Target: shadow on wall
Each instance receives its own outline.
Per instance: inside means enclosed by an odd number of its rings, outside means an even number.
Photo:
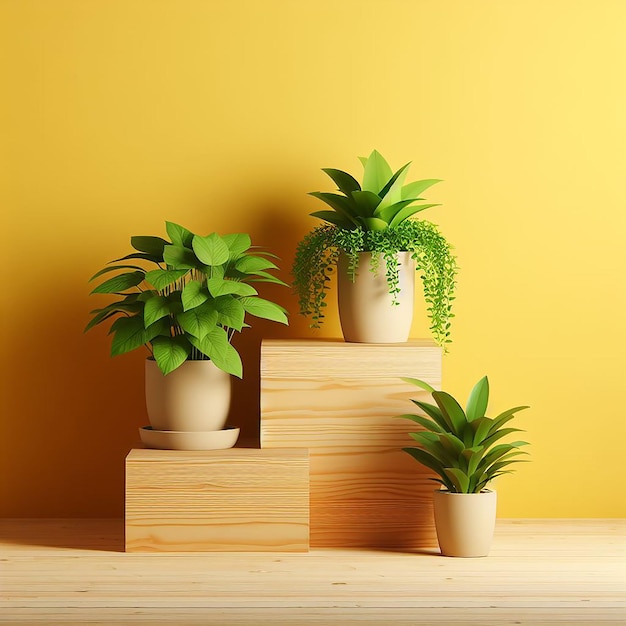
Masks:
[[[313,336],[307,319],[298,314],[298,303],[291,287],[284,287],[272,284],[258,283],[259,295],[283,306],[289,311],[289,327],[253,317],[250,323],[252,328],[246,330],[235,338],[234,344],[242,356],[244,368],[244,380],[233,379],[233,399],[229,421],[232,425],[242,426],[242,437],[258,440],[260,419],[260,347],[262,339],[286,338]],[[253,244],[263,247],[280,257],[276,263],[281,270],[275,274],[284,281],[291,285],[292,277],[290,273],[297,244],[299,240],[297,220],[287,217],[293,212],[289,207],[284,205],[284,199],[279,200],[268,199],[259,203],[251,215],[259,216],[257,221],[249,224],[246,231],[250,234]]]
[[[0,517],[114,517],[124,515],[124,459],[129,450],[139,441],[138,428],[148,423],[144,399],[144,349],[114,358],[109,358],[110,342],[105,324],[84,335],[83,330],[89,318],[88,311],[99,304],[87,296],[90,290],[87,281],[94,268],[86,268],[84,279],[46,288],[45,284],[38,285],[38,302],[46,302],[44,325],[40,306],[21,307],[20,328],[31,329],[28,333],[15,333],[5,347],[6,354],[18,355],[7,369],[3,382],[6,389],[3,400],[3,453],[0,457]],[[260,283],[260,295],[286,307],[290,313],[290,327],[254,318],[252,326],[233,340],[244,363],[244,380],[233,380],[233,398],[229,422],[242,428],[241,439],[259,439],[259,359],[261,338],[311,336],[307,321],[297,314],[297,302],[289,287]],[[288,220],[289,208],[269,200],[261,203],[252,214],[260,216],[258,221],[241,225],[239,231],[249,232],[255,245],[261,245],[279,256],[280,278],[288,283],[297,239],[296,220]]]

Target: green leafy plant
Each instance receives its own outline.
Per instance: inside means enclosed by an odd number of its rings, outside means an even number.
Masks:
[[[398,304],[399,265],[396,256],[398,252],[407,251],[415,261],[422,280],[433,336],[441,346],[449,343],[457,264],[450,246],[434,224],[426,221],[410,219],[417,213],[437,204],[415,204],[423,200],[419,195],[440,180],[426,179],[405,184],[410,162],[394,173],[382,155],[374,150],[368,158],[360,157],[364,167],[363,182],[359,183],[353,176],[340,170],[327,168],[322,170],[337,184],[339,193],[313,192],[313,196],[325,202],[332,210],[315,211],[312,215],[328,222],[315,228],[298,244],[292,271],[301,314],[311,317],[311,326],[317,328],[323,321],[328,282],[341,252],[349,256],[348,273],[351,280],[355,280],[360,252],[372,252],[369,270],[377,272],[380,264],[384,263],[386,279],[393,304]]]
[[[246,314],[287,324],[287,312],[283,307],[259,297],[256,289],[251,283],[269,283],[287,285],[270,272],[279,268],[270,260],[276,256],[252,246],[249,235],[241,233],[222,235],[215,233],[204,236],[196,235],[178,224],[166,221],[166,228],[170,241],[154,236],[135,236],[130,239],[135,252],[113,261],[93,276],[90,281],[110,272],[119,272],[97,286],[91,294],[113,294],[118,298],[107,306],[90,311],[93,316],[85,331],[115,316],[109,332],[113,334],[111,356],[122,354],[145,345],[163,373],[168,374],[188,360],[212,360],[217,367],[238,377],[242,377],[242,362],[231,342],[233,335],[249,325],[245,322]],[[147,269],[136,262],[149,263],[152,267]]]
[[[503,469],[514,463],[524,461],[515,457],[527,454],[519,449],[529,443],[522,441],[495,444],[502,438],[512,433],[521,432],[518,428],[504,427],[520,411],[530,407],[520,406],[509,409],[492,418],[486,416],[489,397],[489,385],[487,377],[482,377],[474,387],[468,399],[466,410],[448,393],[436,390],[426,382],[412,378],[402,379],[431,393],[436,405],[416,400],[412,400],[426,415],[405,414],[397,417],[411,420],[423,427],[423,431],[409,434],[419,446],[403,449],[420,463],[436,472],[440,478],[432,478],[452,493],[480,493],[494,477],[513,472]]]

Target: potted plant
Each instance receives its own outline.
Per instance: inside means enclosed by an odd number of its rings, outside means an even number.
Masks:
[[[252,246],[250,236],[242,233],[200,236],[175,223],[165,222],[169,240],[151,236],[131,237],[131,244],[135,252],[113,261],[93,276],[90,281],[110,272],[117,273],[94,288],[91,294],[111,294],[116,299],[106,306],[94,310],[86,331],[108,320],[113,320],[110,329],[112,336],[111,355],[115,356],[146,346],[149,353],[145,368],[146,382],[146,403],[153,432],[142,431],[142,437],[153,442],[158,433],[197,433],[191,443],[181,434],[185,446],[214,447],[208,434],[224,429],[230,404],[230,375],[242,377],[242,361],[230,340],[247,325],[246,314],[288,324],[285,308],[259,297],[254,284],[267,282],[286,285],[270,272],[278,268],[271,259],[275,256]],[[217,443],[225,441],[223,432]],[[204,440],[198,433],[205,433]]]
[[[412,378],[402,379],[431,393],[436,404],[412,400],[426,415],[402,415],[397,417],[409,419],[420,425],[424,430],[409,434],[419,445],[403,449],[419,462],[436,473],[439,478],[431,478],[442,486],[434,495],[434,513],[438,541],[443,554],[449,556],[478,557],[488,555],[494,531],[496,515],[496,491],[487,489],[490,482],[497,477],[512,472],[506,467],[521,461],[518,457],[527,453],[519,449],[528,442],[497,443],[502,438],[521,429],[505,427],[518,412],[529,407],[520,406],[509,409],[492,418],[486,416],[489,397],[489,385],[487,377],[482,377],[474,387],[464,410],[454,397],[443,391],[437,391],[426,382]]]
[[[292,271],[301,313],[311,317],[311,326],[317,328],[323,321],[329,277],[337,265],[339,311],[342,330],[346,342],[395,343],[408,341],[413,313],[414,270],[420,271],[433,335],[439,345],[446,346],[450,341],[450,321],[457,266],[450,246],[432,223],[410,218],[436,204],[419,204],[423,192],[440,180],[428,179],[405,183],[410,162],[393,173],[386,160],[375,149],[368,158],[360,157],[364,167],[362,183],[345,171],[327,168],[322,170],[336,183],[339,193],[315,192],[310,194],[326,203],[331,209],[311,213],[326,223],[316,227],[298,244]]]

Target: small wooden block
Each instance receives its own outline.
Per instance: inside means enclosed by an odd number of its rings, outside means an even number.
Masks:
[[[428,479],[432,475],[401,449],[415,444],[407,433],[422,429],[412,421],[394,418],[400,414],[420,412],[409,399],[432,401],[429,394],[400,379],[404,377],[421,378],[437,388],[441,385],[441,349],[430,341],[411,341],[405,344],[359,344],[328,340],[264,340],[261,351],[261,445],[263,449],[300,446],[309,448],[310,464],[311,547],[393,547],[414,549],[436,546],[432,509],[432,493],[436,485]]]
[[[309,462],[307,449],[279,449],[269,450],[235,448],[227,450],[205,451],[185,451],[133,449],[126,458],[126,489],[125,545],[128,552],[213,551],[275,551],[306,552],[309,547]]]

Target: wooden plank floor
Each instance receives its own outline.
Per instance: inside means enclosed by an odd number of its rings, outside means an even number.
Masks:
[[[350,549],[316,549],[307,554],[267,553],[192,553],[153,554],[123,553],[123,520],[0,520],[0,624],[177,624],[245,625],[336,624],[355,625],[390,624],[477,625],[523,624],[626,624],[626,520],[499,520],[491,556],[483,559],[453,559],[439,556],[435,551],[403,552]]]

